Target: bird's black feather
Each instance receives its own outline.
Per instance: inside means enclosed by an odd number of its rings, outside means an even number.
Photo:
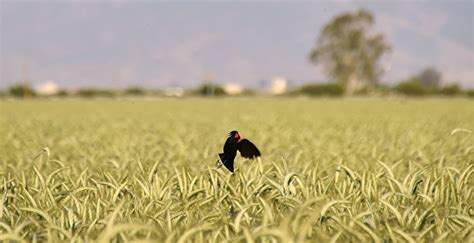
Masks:
[[[219,153],[219,158],[222,163],[229,171],[234,172],[234,160],[236,156],[238,149],[240,152],[242,157],[247,158],[253,159],[260,156],[261,154],[257,147],[253,143],[246,139],[241,138],[237,131],[232,131],[224,144],[223,153]]]
[[[223,153],[220,153],[219,156],[223,164],[229,171],[234,172],[234,162],[235,156],[233,157],[227,155]]]
[[[261,154],[257,147],[251,142],[247,139],[242,139],[242,140],[238,142],[238,149],[240,152],[242,157],[246,158],[250,158],[252,159],[260,156]]]

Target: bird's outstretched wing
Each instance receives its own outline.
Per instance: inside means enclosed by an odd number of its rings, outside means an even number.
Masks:
[[[238,149],[240,152],[242,157],[246,158],[250,158],[252,159],[260,156],[261,154],[257,147],[251,142],[250,141],[246,139],[243,139],[238,142]]]

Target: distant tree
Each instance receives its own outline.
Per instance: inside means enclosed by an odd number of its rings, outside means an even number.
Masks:
[[[423,86],[429,88],[437,88],[440,86],[441,82],[441,73],[435,69],[433,68],[428,68],[426,69],[420,73],[419,78],[420,81]]]
[[[197,89],[197,93],[206,96],[216,96],[225,95],[226,93],[224,89],[220,86],[215,84],[209,83],[204,83]]]
[[[125,94],[132,95],[143,95],[145,94],[145,90],[141,89],[143,88],[137,87],[130,87],[124,90]]]
[[[340,96],[344,94],[344,87],[339,84],[333,83],[323,83],[321,84],[307,84],[301,87],[296,93],[299,93],[311,96]]]
[[[439,94],[449,96],[453,96],[457,95],[461,93],[461,89],[458,84],[451,84],[449,85],[448,85],[441,87],[438,91]]]
[[[424,95],[428,93],[427,89],[421,85],[420,81],[416,78],[412,78],[412,79],[405,81],[399,83],[395,88],[396,91],[401,94],[409,96],[420,96]]]
[[[84,89],[80,89],[77,93],[78,96],[81,96],[86,98],[99,97],[112,97],[116,95],[116,93],[111,90],[100,89],[88,88],[82,88]]]
[[[474,98],[474,89],[468,89],[470,90],[466,90],[465,94],[469,97]]]
[[[34,90],[28,85],[20,84],[19,84],[11,86],[8,90],[8,93],[13,96],[20,97],[24,97],[35,96],[36,94]]]
[[[327,24],[322,29],[315,48],[310,52],[310,61],[316,64],[321,64],[325,72],[335,81],[346,87],[347,93],[351,94],[355,90],[366,86],[372,89],[378,82],[383,70],[379,63],[382,56],[391,49],[382,34],[372,34],[371,28],[375,21],[373,16],[368,10],[360,10],[354,13],[344,13],[336,16]]]

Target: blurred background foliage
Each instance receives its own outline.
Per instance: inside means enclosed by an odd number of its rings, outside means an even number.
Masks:
[[[236,87],[228,87],[218,80],[206,76],[199,87],[189,87],[185,90],[181,87],[177,87],[159,90],[146,87],[135,86],[118,88],[81,87],[73,89],[50,87],[48,93],[37,92],[28,79],[22,80],[7,89],[0,92],[0,97],[19,97],[23,98],[40,97],[73,97],[92,98],[96,97],[153,96],[169,96],[173,97],[190,96],[223,96],[227,95],[250,96],[282,95],[287,94],[293,96],[297,95],[310,96],[374,96],[429,96],[433,95],[446,97],[461,96],[473,97],[473,89],[460,87],[455,80],[443,80],[443,74],[435,67],[427,67],[423,70],[394,84],[383,83],[383,75],[390,66],[383,62],[383,58],[392,52],[392,46],[384,34],[375,32],[374,27],[376,20],[373,14],[364,8],[356,11],[340,13],[328,21],[322,28],[314,46],[309,52],[308,58],[310,62],[320,67],[326,75],[326,81],[307,82],[299,86],[287,86],[286,79],[280,80],[279,90],[274,92],[264,87],[241,87],[238,83]]]

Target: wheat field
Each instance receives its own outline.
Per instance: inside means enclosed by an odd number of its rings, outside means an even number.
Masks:
[[[395,99],[355,98],[333,99],[239,98],[208,99],[190,98],[186,99],[126,100],[20,100],[1,101],[0,118],[1,151],[0,158],[0,241],[53,242],[129,242],[431,242],[435,241],[474,242],[474,218],[474,101],[465,99]],[[215,169],[214,163],[230,130],[236,130],[256,144],[263,154],[259,160],[246,160],[237,156],[234,175],[223,168]]]

